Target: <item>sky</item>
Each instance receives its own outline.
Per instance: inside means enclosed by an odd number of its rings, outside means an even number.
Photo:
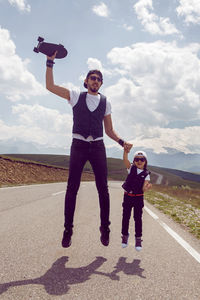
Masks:
[[[112,118],[114,129],[123,139],[132,142],[134,146],[150,150],[156,154],[172,151],[182,152],[186,154],[200,154],[200,8],[200,0],[194,0],[107,0],[103,1],[81,0],[70,1],[66,0],[0,0],[0,145],[24,144],[28,145],[26,150],[31,153],[36,149],[42,153],[69,154],[72,126],[72,109],[66,100],[48,92],[45,88],[45,55],[33,53],[33,49],[37,44],[37,39],[39,35],[48,42],[59,43],[65,46],[69,52],[65,59],[55,59],[54,76],[55,83],[73,89],[84,90],[83,82],[88,70],[96,68],[102,71],[104,79],[100,92],[107,96],[112,108]],[[112,140],[105,136],[105,143],[108,150],[115,147],[121,148]]]

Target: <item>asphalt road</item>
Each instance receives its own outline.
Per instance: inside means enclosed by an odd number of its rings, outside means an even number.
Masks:
[[[109,182],[109,187],[111,199],[111,241],[108,247],[102,246],[99,239],[99,210],[97,193],[94,182],[83,182],[79,191],[76,208],[74,233],[71,247],[67,249],[61,248],[61,241],[63,229],[63,219],[64,197],[66,184],[61,183],[9,188],[0,188],[0,299],[11,300],[47,299],[84,300],[166,300],[200,299],[200,262],[199,258],[200,242],[146,202],[143,218],[143,249],[139,253],[134,250],[133,221],[131,221],[130,232],[130,245],[125,249],[121,248],[121,213],[122,193],[121,184],[116,182]],[[170,232],[176,233],[175,238]]]

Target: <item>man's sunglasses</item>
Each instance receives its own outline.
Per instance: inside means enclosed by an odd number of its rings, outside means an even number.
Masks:
[[[147,160],[143,157],[139,158],[134,158],[134,161],[137,162],[142,161],[140,162],[145,162]]]
[[[93,76],[93,75],[89,77],[92,81],[96,81],[97,79],[98,82],[102,82],[101,78],[99,77]]]

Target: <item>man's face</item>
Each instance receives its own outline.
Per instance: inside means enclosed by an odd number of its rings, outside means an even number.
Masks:
[[[100,75],[95,74],[91,74],[85,81],[87,85],[88,91],[91,91],[93,93],[97,93],[102,84],[102,81],[100,77],[98,76]]]

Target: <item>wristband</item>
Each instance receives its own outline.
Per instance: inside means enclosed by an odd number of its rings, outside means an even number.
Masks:
[[[119,145],[122,145],[120,146],[124,147],[124,140],[120,139],[118,141]]]
[[[52,68],[53,68],[53,64],[55,64],[53,60],[47,60],[46,62],[46,66]]]

